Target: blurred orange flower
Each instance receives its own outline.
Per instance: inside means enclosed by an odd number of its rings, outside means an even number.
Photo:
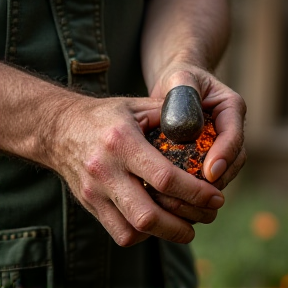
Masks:
[[[280,288],[288,288],[288,275],[287,274],[285,275],[281,278],[280,284]]]
[[[252,220],[252,223],[251,227],[254,234],[255,235],[260,238],[265,240],[273,238],[278,232],[279,228],[279,223],[278,219],[273,213],[269,212],[258,212],[254,217]]]
[[[200,258],[196,260],[196,269],[199,274],[200,277],[207,277],[211,274],[213,269],[213,265],[211,261],[208,259],[207,259]]]

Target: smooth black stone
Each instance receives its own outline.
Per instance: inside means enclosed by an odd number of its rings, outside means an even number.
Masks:
[[[161,129],[165,136],[174,142],[179,143],[185,143],[195,141],[200,135],[203,129],[204,125],[204,119],[201,105],[201,101],[199,95],[195,89],[189,86],[178,86],[169,91],[165,99],[164,103],[162,107],[161,118]]]

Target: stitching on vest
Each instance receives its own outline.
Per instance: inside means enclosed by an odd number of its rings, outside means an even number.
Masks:
[[[42,229],[27,229],[25,228],[23,229],[0,231],[0,240],[5,241],[13,240],[23,238],[42,238],[49,237],[50,235],[50,231],[44,228]],[[19,230],[23,230],[23,232],[21,231]]]
[[[97,46],[98,48],[99,54],[104,54],[103,43],[102,31],[102,27],[101,22],[102,22],[101,15],[101,2],[97,0],[95,2],[95,6],[94,21],[95,29],[94,29],[97,42]]]
[[[65,16],[64,5],[62,0],[56,0],[55,3],[56,12],[59,20],[58,21],[62,31],[62,33],[64,40],[65,46],[67,47],[68,55],[70,58],[75,56],[75,49],[73,41],[74,40],[70,37],[71,33],[68,25],[68,21],[66,17]]]
[[[103,35],[102,26],[103,18],[102,20],[103,14],[103,5],[102,0],[95,0],[94,24],[94,28],[97,44],[98,51],[100,55],[101,60],[107,60],[104,58],[107,58],[104,53]],[[98,78],[99,80],[102,92],[107,92],[107,74],[103,73],[101,73]]]
[[[3,271],[10,271],[14,270],[36,268],[52,266],[52,262],[51,260],[47,260],[39,263],[38,262],[34,262],[26,263],[28,264],[23,266],[21,265],[17,265],[5,266],[1,266],[0,269],[1,273]]]
[[[6,53],[8,61],[15,62],[16,58],[17,50],[17,43],[19,32],[19,12],[20,6],[19,1],[15,0],[9,5],[10,21],[9,38],[8,37],[9,40],[7,49]]]

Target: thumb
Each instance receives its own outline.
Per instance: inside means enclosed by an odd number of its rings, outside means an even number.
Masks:
[[[164,77],[162,80],[157,82],[152,91],[150,95],[150,97],[155,98],[165,98],[169,91],[178,86],[184,85],[186,86],[190,86],[194,88],[200,96],[202,96],[200,92],[200,85],[197,77],[190,71],[179,71],[175,72],[167,73],[169,76]]]

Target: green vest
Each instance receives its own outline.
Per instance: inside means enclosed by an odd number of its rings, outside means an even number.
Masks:
[[[171,243],[151,237],[146,241],[129,248],[120,248],[112,239],[99,222],[78,204],[60,178],[54,173],[22,159],[8,156],[3,153],[0,156],[0,287],[134,287],[196,287],[196,281],[189,246]],[[147,96],[146,90],[141,72],[139,52],[139,36],[141,32],[145,1],[139,0],[70,0],[0,0],[0,60],[5,60],[41,74],[68,86],[94,92],[103,98],[107,95],[132,95]]]

